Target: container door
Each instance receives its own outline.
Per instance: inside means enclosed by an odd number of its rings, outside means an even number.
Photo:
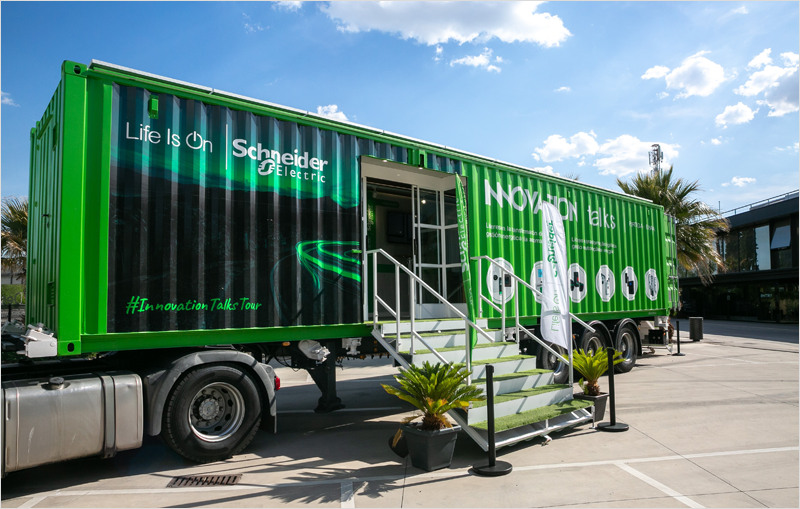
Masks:
[[[458,246],[458,227],[455,194],[455,189],[429,189],[413,186],[414,220],[414,252],[413,261],[415,274],[434,290],[462,311],[466,310]],[[436,297],[420,286],[417,292],[417,317],[422,318],[442,318],[455,316],[453,312]]]

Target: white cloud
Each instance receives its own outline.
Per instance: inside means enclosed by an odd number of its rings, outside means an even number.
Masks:
[[[580,132],[574,135],[568,140],[558,135],[550,135],[544,142],[544,148],[536,148],[533,155],[536,160],[540,159],[545,162],[561,161],[565,158],[572,157],[579,157],[585,155],[593,155],[597,152],[599,145],[595,139],[596,135],[591,130],[590,133]]]
[[[734,90],[735,93],[747,97],[754,96],[769,88],[778,86],[778,80],[784,76],[791,74],[796,71],[796,68],[786,68],[770,65],[766,65],[763,70],[751,74],[747,82],[743,85]]]
[[[666,74],[665,79],[668,88],[683,90],[676,98],[685,98],[694,95],[705,97],[709,95],[726,80],[723,67],[703,56],[708,51],[702,51],[685,59],[679,67]]]
[[[560,46],[571,34],[558,16],[536,11],[541,2],[447,2],[385,1],[381,2],[331,2],[320,7],[322,11],[338,24],[338,29],[345,32],[355,33],[375,30],[399,35],[402,39],[412,39],[428,45],[441,44],[452,40],[460,44],[467,42],[486,42],[494,37],[503,42],[530,42],[546,47]]]
[[[568,86],[563,86],[555,90],[557,92],[565,91],[567,92],[571,91],[571,88]]]
[[[756,178],[742,177],[734,176],[730,182],[721,183],[722,187],[727,187],[733,185],[741,188],[745,186],[756,182]]]
[[[579,162],[576,164],[580,167],[581,167],[587,164],[585,160],[584,162],[583,160]]]
[[[769,56],[771,52],[771,48],[767,48],[758,55],[751,60],[747,65],[747,69],[756,69],[760,68],[764,65],[768,65],[772,63],[772,60]]]
[[[669,96],[670,94],[666,92],[662,92],[658,94],[657,95],[658,99],[663,99]]]
[[[437,45],[436,49],[436,53],[434,59],[434,61],[440,61],[442,60],[443,52],[443,47]]]
[[[504,62],[503,58],[499,56],[496,56],[495,61],[500,63]]]
[[[264,29],[259,22],[253,23],[250,22],[251,20],[250,16],[245,13],[242,13],[244,17],[247,21],[243,22],[244,28],[246,33],[254,33],[259,31],[263,31]]]
[[[732,106],[727,106],[721,114],[717,115],[715,121],[717,125],[727,127],[728,124],[733,125],[746,123],[752,120],[759,109],[752,110],[741,102],[736,105]]]
[[[669,73],[670,69],[664,66],[656,66],[647,70],[644,75],[641,76],[642,79],[652,79],[661,78],[665,76]]]
[[[745,6],[741,6],[741,7],[734,9],[731,12],[731,14],[748,14],[748,12],[749,12]]]
[[[781,57],[784,61],[784,65],[788,67],[797,66],[800,61],[800,55],[790,52],[781,53]]]
[[[711,142],[714,145],[720,145],[722,143],[719,139],[713,138],[712,137]]]
[[[762,101],[757,102],[762,105],[767,105],[770,109],[768,116],[773,117],[780,116],[800,110],[800,105],[798,99],[800,84],[798,77],[797,67],[794,67],[789,74],[783,77],[778,81],[777,85],[767,90]]]
[[[793,147],[794,147],[795,152],[800,152],[800,143],[796,142]]]
[[[559,173],[555,172],[554,171],[552,167],[552,166],[547,165],[549,166],[539,167],[533,167],[532,169],[535,171],[541,172],[549,174],[560,175]]]
[[[493,65],[490,65],[492,53],[493,51],[488,48],[484,48],[484,52],[482,54],[473,56],[467,56],[459,59],[455,59],[450,62],[450,66],[461,65],[465,65],[475,67],[482,67],[489,71],[494,71],[499,73],[501,69]]]
[[[281,9],[288,11],[298,11],[302,7],[303,1],[277,1],[273,3],[273,8]]]
[[[317,114],[336,120],[347,121],[348,119],[344,112],[338,110],[338,106],[335,104],[324,106],[317,106]]]
[[[0,91],[0,103],[3,105],[14,106],[18,107],[19,105],[13,99],[9,93],[4,92]]]
[[[612,140],[608,140],[598,148],[598,153],[607,156],[596,160],[594,165],[601,170],[601,175],[611,175],[622,176],[639,171],[649,170],[649,158],[648,154],[654,142],[644,142],[633,136],[626,134]],[[663,167],[669,167],[670,161],[678,156],[678,144],[659,143],[664,156]]]

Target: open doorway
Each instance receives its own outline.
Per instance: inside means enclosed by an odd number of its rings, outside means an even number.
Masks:
[[[364,242],[364,250],[382,249],[412,272],[461,311],[466,313],[466,308],[458,244],[458,228],[454,176],[450,174],[362,158]],[[417,319],[454,317],[454,312],[418,283],[415,292],[415,315]],[[380,297],[395,310],[397,301],[395,266],[384,257],[379,257],[377,269],[377,290]],[[401,318],[408,319],[411,295],[408,276],[401,271],[399,289]],[[369,271],[365,315],[368,321],[372,315],[373,268],[370,261],[366,266]],[[391,319],[389,312],[381,308],[378,319]]]

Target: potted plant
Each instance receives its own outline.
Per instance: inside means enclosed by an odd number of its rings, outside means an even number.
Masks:
[[[581,349],[573,352],[573,364],[574,368],[583,377],[579,381],[579,385],[584,392],[573,395],[575,399],[592,401],[595,408],[595,421],[599,421],[603,419],[605,411],[608,394],[600,392],[600,388],[598,382],[600,378],[608,369],[608,355],[605,349],[600,348],[595,353],[589,352],[588,354]],[[621,352],[614,351],[614,365],[624,361]]]
[[[406,418],[394,438],[393,447],[404,435],[413,466],[429,471],[448,467],[451,463],[456,439],[460,426],[452,425],[444,414],[450,410],[457,408],[467,408],[471,402],[484,400],[483,391],[476,386],[465,383],[469,373],[463,364],[442,364],[438,362],[435,366],[426,361],[422,367],[412,366],[395,376],[401,388],[381,384],[386,391],[415,406],[423,413]],[[411,422],[421,417],[421,422]]]

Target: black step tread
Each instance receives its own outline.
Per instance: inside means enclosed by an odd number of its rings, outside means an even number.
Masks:
[[[495,404],[498,404],[528,397],[549,392],[554,392],[569,388],[569,385],[565,384],[552,384],[508,393],[495,395],[494,400]],[[487,401],[477,401],[473,403],[473,408],[481,408],[487,406]]]
[[[560,416],[574,411],[580,409],[592,406],[591,401],[573,400],[543,407],[517,414],[507,416],[495,419],[495,431],[496,433],[540,422]],[[488,420],[470,426],[474,428],[484,430],[488,430]]]

